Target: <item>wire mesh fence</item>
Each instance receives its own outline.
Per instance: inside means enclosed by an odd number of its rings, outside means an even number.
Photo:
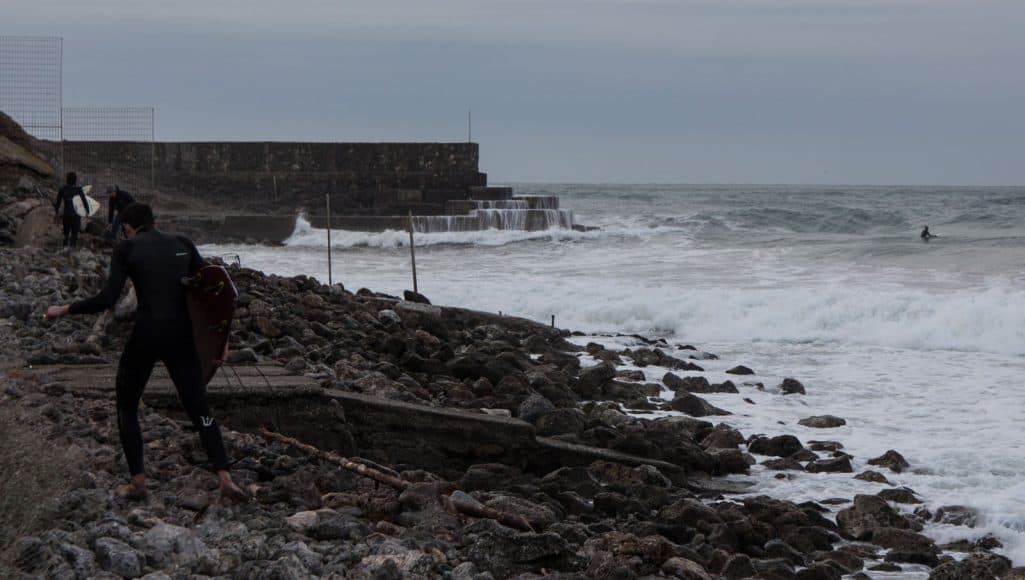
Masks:
[[[33,145],[38,154],[44,155],[59,176],[62,168],[62,55],[63,39],[59,37],[13,36],[0,36],[0,109],[14,120],[29,134],[40,141]]]
[[[116,186],[131,192],[152,191],[155,183],[154,150],[154,109],[150,107],[71,107],[63,109],[64,157],[66,169],[79,173],[84,182],[93,183],[101,187]]]

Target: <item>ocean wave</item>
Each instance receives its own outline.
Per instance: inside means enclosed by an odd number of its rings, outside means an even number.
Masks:
[[[483,246],[503,246],[522,242],[537,241],[568,242],[605,239],[619,237],[642,237],[657,234],[678,232],[679,228],[661,225],[648,225],[632,220],[625,220],[598,229],[583,231],[560,228],[534,231],[493,229],[474,231],[423,233],[415,233],[414,243],[418,246],[460,245]],[[331,247],[344,248],[389,248],[406,247],[410,244],[408,231],[388,230],[380,232],[361,232],[345,230],[331,230]],[[327,229],[315,228],[303,217],[298,216],[293,234],[284,242],[285,246],[296,247],[325,248],[327,243]]]
[[[785,288],[688,288],[596,285],[591,279],[575,282],[563,281],[557,295],[520,284],[511,292],[508,286],[475,285],[472,294],[453,287],[441,298],[452,304],[471,302],[473,307],[517,313],[542,321],[555,314],[561,326],[578,330],[674,334],[687,340],[736,342],[759,341],[852,343],[923,350],[946,350],[1025,355],[1025,312],[1019,307],[1025,300],[1025,293],[1009,284],[982,291],[967,290],[936,292],[900,287],[890,288],[840,284]]]

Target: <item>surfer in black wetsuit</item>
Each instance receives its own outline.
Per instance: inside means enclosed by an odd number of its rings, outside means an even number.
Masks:
[[[932,238],[937,236],[929,232],[929,227],[925,226],[920,235],[920,238],[925,241],[927,241]]]
[[[66,185],[61,187],[53,204],[55,211],[54,222],[60,214],[60,206],[64,205],[62,229],[63,233],[63,247],[73,249],[77,246],[77,241],[81,226],[81,218],[75,210],[73,204],[73,200],[76,195],[80,196],[84,208],[88,208],[88,203],[82,188],[77,186],[77,174],[69,171],[66,175]]]
[[[118,427],[123,448],[131,475],[130,483],[116,488],[116,494],[138,500],[147,494],[143,460],[143,440],[137,414],[139,401],[156,361],[162,360],[176,388],[181,402],[195,427],[218,476],[222,496],[235,501],[245,501],[248,497],[232,480],[219,426],[209,412],[199,359],[193,338],[182,278],[196,272],[205,263],[192,242],[183,236],[169,235],[155,229],[152,211],[148,205],[135,203],[121,212],[122,227],[127,238],[114,248],[108,281],[102,291],[93,297],[67,305],[49,307],[45,316],[52,319],[68,314],[88,314],[100,312],[114,306],[127,278],[133,281],[138,301],[134,327],[120,359],[116,381],[116,394]]]
[[[120,190],[116,184],[108,187],[107,192],[109,196],[108,201],[108,238],[113,242],[117,242],[121,231],[120,227],[121,219],[121,215],[124,209],[136,201],[128,192]]]

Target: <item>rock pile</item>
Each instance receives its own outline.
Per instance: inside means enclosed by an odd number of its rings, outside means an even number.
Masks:
[[[316,379],[323,387],[418,404],[504,414],[531,423],[537,434],[568,444],[599,447],[671,464],[676,470],[598,460],[588,465],[533,472],[516,465],[474,462],[441,471],[431,464],[373,467],[402,482],[401,486],[384,485],[254,432],[225,432],[236,478],[256,499],[247,505],[220,505],[197,438],[183,423],[148,408],[142,419],[152,494],[142,503],[115,499],[109,490],[126,477],[111,404],[19,378],[18,367],[27,364],[73,364],[115,360],[129,327],[130,308],[100,317],[70,317],[51,324],[40,319],[45,306],[91,295],[104,281],[107,257],[86,249],[66,256],[36,249],[0,250],[0,339],[5,344],[2,406],[20,414],[13,424],[66,451],[67,479],[38,501],[47,513],[10,542],[4,554],[5,576],[87,577],[388,578],[628,578],[652,576],[687,578],[817,578],[867,577],[865,570],[899,570],[906,566],[932,566],[938,578],[967,578],[981,570],[1007,574],[1011,563],[993,553],[995,539],[941,547],[919,532],[928,520],[970,523],[972,513],[952,507],[932,512],[901,507],[918,500],[910,489],[893,488],[829,505],[790,502],[758,495],[724,496],[717,476],[745,473],[759,460],[785,477],[787,472],[852,472],[850,458],[838,441],[801,441],[792,436],[751,435],[700,417],[730,415],[701,399],[699,393],[740,391],[732,382],[714,385],[694,374],[710,355],[694,350],[688,361],[668,355],[660,341],[620,352],[593,343],[578,347],[569,333],[522,319],[408,301],[362,289],[354,293],[304,277],[286,278],[235,268],[231,272],[241,293],[232,341],[232,362],[276,363]],[[897,473],[908,463],[893,450],[870,463]],[[625,365],[665,369],[662,382],[645,382],[644,373],[616,368]],[[679,410],[685,414],[649,420],[631,415],[631,410]],[[797,397],[806,387],[789,378],[777,391]],[[816,427],[829,428],[843,420],[829,416],[808,418]],[[885,475],[867,471],[857,477],[887,485]],[[508,519],[468,516],[467,512],[515,515]],[[942,550],[972,552],[959,562]],[[675,391],[668,403],[660,394]]]

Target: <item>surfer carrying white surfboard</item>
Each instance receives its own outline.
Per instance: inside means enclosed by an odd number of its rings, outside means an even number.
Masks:
[[[921,240],[927,241],[932,238],[937,236],[931,233],[928,226],[924,226],[924,227],[920,235]]]
[[[61,187],[53,204],[55,210],[54,223],[61,212],[60,207],[64,206],[62,227],[63,235],[63,247],[67,249],[74,249],[77,245],[78,236],[81,229],[82,216],[77,213],[74,207],[74,196],[79,196],[83,207],[89,208],[88,200],[83,189],[77,185],[77,174],[69,171],[66,175],[66,185]]]

